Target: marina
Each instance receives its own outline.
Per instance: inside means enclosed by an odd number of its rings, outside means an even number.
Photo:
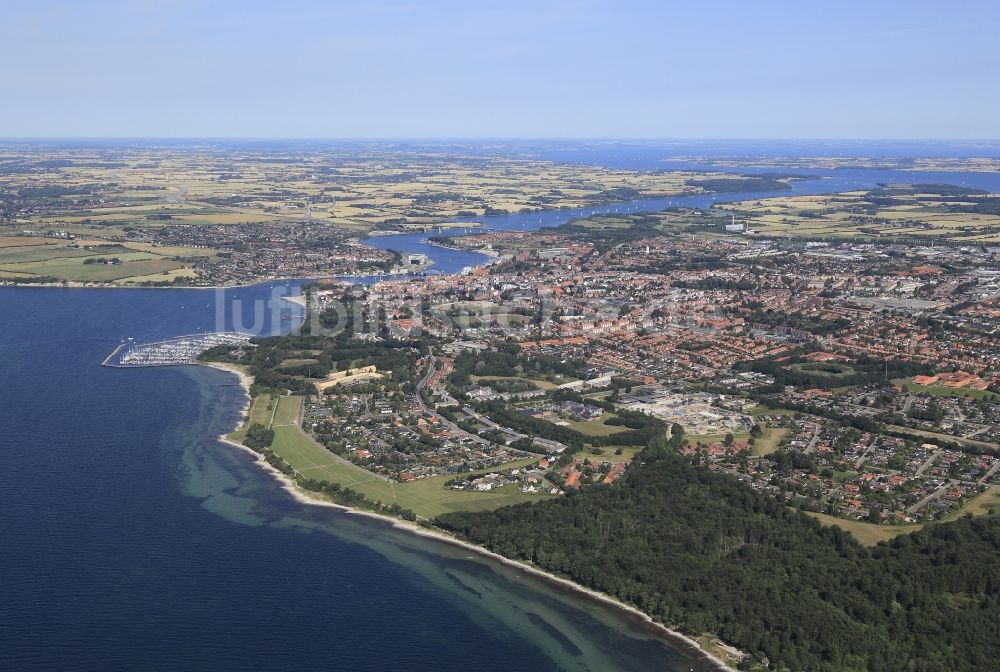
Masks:
[[[209,333],[187,335],[150,343],[137,343],[132,339],[125,340],[102,362],[102,366],[120,368],[179,366],[194,364],[198,356],[211,348],[223,345],[236,345],[248,343],[252,335],[233,332],[213,332]]]

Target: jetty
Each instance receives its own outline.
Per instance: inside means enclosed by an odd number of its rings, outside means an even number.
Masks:
[[[196,363],[198,356],[210,349],[222,345],[239,345],[248,343],[252,335],[233,332],[212,332],[181,336],[161,341],[146,343],[137,343],[131,339],[124,341],[102,362],[102,366],[118,368],[134,368],[190,365]]]

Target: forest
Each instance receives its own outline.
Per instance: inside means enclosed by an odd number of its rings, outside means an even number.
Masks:
[[[995,669],[1000,653],[1000,518],[990,516],[934,525],[868,549],[837,527],[822,527],[817,521],[753,490],[729,476],[694,467],[663,447],[645,450],[615,486],[591,487],[551,501],[485,512],[445,514],[436,521],[441,527],[508,557],[526,561],[637,606],[657,620],[695,634],[712,632],[776,669],[819,671],[898,671],[947,672]]]

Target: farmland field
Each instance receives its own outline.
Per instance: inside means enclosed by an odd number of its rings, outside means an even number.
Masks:
[[[749,227],[765,235],[830,239],[845,238],[881,239],[891,241],[919,239],[945,239],[958,242],[981,243],[1000,243],[1000,214],[996,214],[996,196],[945,185],[887,185],[877,190],[849,192],[836,194],[781,197],[742,201],[725,205],[723,210],[745,218]]]
[[[0,247],[0,276],[16,278],[52,278],[58,281],[81,282],[115,282],[119,284],[140,283],[150,281],[168,282],[177,277],[190,277],[194,273],[185,268],[185,262],[172,258],[176,256],[207,256],[211,251],[183,248],[157,248],[151,245],[111,244],[91,245],[92,240],[73,248],[63,241],[57,243],[39,238],[36,244],[25,243],[29,239],[0,239],[7,243]],[[13,240],[21,243],[17,245],[8,244]]]

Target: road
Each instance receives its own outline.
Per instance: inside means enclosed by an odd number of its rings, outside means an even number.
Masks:
[[[423,411],[428,414],[435,415],[443,425],[449,429],[455,437],[462,436],[468,438],[483,446],[490,447],[494,447],[491,442],[477,435],[466,431],[454,423],[439,414],[427,404],[423,397],[428,381],[434,372],[436,359],[434,355],[430,353],[428,370],[417,386],[417,391],[416,396],[418,403]]]
[[[952,480],[944,483],[940,487],[906,510],[907,514],[912,515],[919,511],[932,501],[942,496],[948,489],[956,486],[960,482]]]
[[[983,485],[1000,467],[1000,460],[997,460],[993,465],[986,473],[978,482],[979,485]]]
[[[176,187],[178,191],[175,193],[167,194],[166,198],[168,203],[185,203],[185,197],[188,192],[188,187],[184,185],[177,185]]]
[[[359,476],[370,477],[374,477],[385,481],[389,481],[390,477],[366,469],[335,453],[319,442],[305,430],[302,426],[304,415],[304,406],[303,399],[299,396],[299,409],[295,427],[309,442],[325,451],[331,455],[333,459],[358,472]]]
[[[890,424],[885,426],[887,430],[897,431],[934,440],[953,442],[974,448],[985,449],[994,453],[1000,453],[1000,445],[990,442],[976,440],[934,432]]]
[[[820,425],[817,421],[817,423],[813,423],[814,428],[814,432],[812,437],[807,447],[802,452],[806,454],[810,454],[815,451],[816,446],[818,439],[820,429]]]
[[[854,464],[853,467],[855,471],[860,471],[863,465],[868,458],[870,454],[875,448],[875,441],[872,441],[859,458]]]
[[[934,451],[931,455],[918,469],[915,473],[916,476],[922,476],[925,471],[931,466],[939,455],[940,451]]]

